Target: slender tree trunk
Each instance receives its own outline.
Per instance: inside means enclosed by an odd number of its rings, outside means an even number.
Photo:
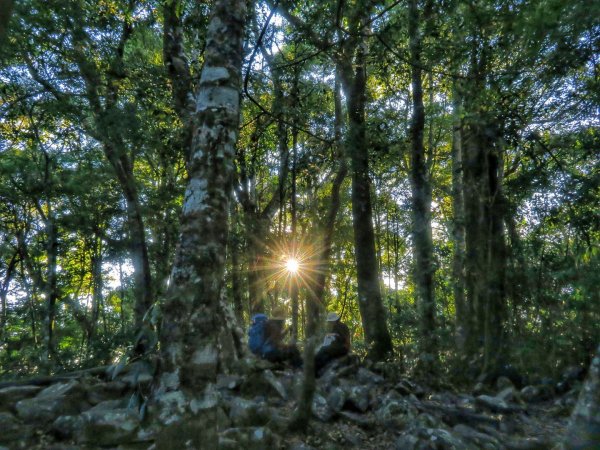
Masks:
[[[453,217],[451,228],[453,247],[452,269],[453,281],[452,285],[455,307],[455,336],[457,348],[462,355],[466,356],[466,344],[469,331],[469,316],[466,303],[465,292],[465,215],[463,193],[463,161],[461,111],[461,102],[459,88],[456,81],[453,91],[453,128],[452,151],[452,195]]]
[[[14,276],[19,254],[18,251],[13,254],[7,266],[2,284],[0,287],[0,305],[2,309],[0,316],[0,342],[3,341],[5,334],[5,330],[8,320],[7,297],[11,282]]]
[[[319,313],[322,308],[327,277],[329,273],[330,261],[335,224],[341,202],[340,197],[341,186],[348,172],[346,158],[341,140],[342,118],[342,111],[338,76],[336,76],[334,96],[335,100],[335,137],[338,149],[337,156],[337,169],[332,188],[331,201],[324,222],[321,226],[322,240],[321,252],[317,255],[314,286],[309,289],[309,297],[307,301],[307,322],[304,357],[304,378],[297,409],[291,428],[306,430],[312,411],[312,404],[315,388],[315,343]]]
[[[292,139],[292,181],[290,197],[290,201],[292,244],[292,255],[297,256],[298,243],[297,228],[297,215],[296,180],[297,158],[297,132],[294,128]],[[299,294],[298,277],[293,276],[290,278],[291,313],[292,318],[291,331],[291,340],[294,345],[298,338],[298,308]]]
[[[345,149],[351,158],[352,176],[352,201],[354,240],[357,266],[358,302],[370,358],[375,361],[383,359],[392,352],[392,344],[387,325],[381,293],[373,227],[371,192],[371,184],[369,178],[368,140],[366,133],[365,113],[366,93],[366,43],[363,38],[356,46],[353,61],[347,59],[340,61],[340,73],[346,97],[349,122]]]
[[[414,271],[417,303],[420,310],[420,351],[427,357],[421,360],[421,368],[426,372],[431,372],[436,369],[437,352],[434,286],[433,279],[435,271],[433,257],[433,248],[431,224],[431,188],[424,146],[424,133],[425,119],[423,97],[423,89],[421,65],[421,54],[422,50],[419,12],[417,0],[409,0],[409,20],[408,24],[410,43],[413,111],[410,130],[411,142],[411,176],[413,227],[413,242],[415,258]]]
[[[102,300],[103,281],[102,272],[102,264],[103,260],[102,255],[102,243],[100,238],[96,236],[93,244],[91,261],[92,275],[92,316],[90,326],[90,331],[88,335],[87,344],[88,352],[91,346],[97,330]]]
[[[44,349],[42,359],[42,363],[46,372],[51,372],[54,363],[55,349],[54,335],[56,308],[56,303],[58,298],[57,273],[57,262],[58,240],[56,226],[54,220],[53,213],[49,210],[46,222],[46,231],[47,239],[46,248],[48,260],[47,273],[46,271],[45,293],[47,302],[45,321],[44,326],[45,330],[44,337]]]
[[[190,158],[188,183],[185,195],[181,221],[181,235],[171,278],[172,282],[162,309],[163,319],[161,330],[161,369],[159,389],[155,395],[163,412],[160,418],[165,427],[157,440],[157,449],[185,448],[214,449],[218,447],[215,382],[217,371],[224,370],[234,357],[232,335],[227,336],[229,331],[227,308],[222,299],[228,226],[229,204],[233,185],[235,149],[239,130],[243,28],[246,16],[246,2],[241,0],[215,0],[206,37],[205,63],[200,80],[195,119],[198,126]],[[185,399],[173,402],[172,398]],[[195,401],[202,396],[205,401]]]

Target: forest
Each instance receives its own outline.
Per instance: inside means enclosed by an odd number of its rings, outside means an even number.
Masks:
[[[299,0],[0,0],[0,430],[0,448],[244,449],[477,449],[600,448],[600,3],[589,0]],[[257,314],[284,319],[288,344],[302,352],[302,368],[258,358],[248,348],[248,332]],[[351,351],[318,372],[315,367],[330,313],[349,328]]]

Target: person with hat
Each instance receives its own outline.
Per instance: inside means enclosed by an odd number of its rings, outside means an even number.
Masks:
[[[282,309],[275,309],[272,314],[272,317],[267,320],[264,325],[264,342],[258,355],[264,359],[274,363],[283,363],[288,362],[294,367],[300,367],[302,364],[302,359],[298,348],[294,345],[284,343],[284,339],[287,332],[284,327],[285,321],[285,315]]]
[[[322,344],[315,356],[315,370],[317,374],[330,362],[336,359],[344,356],[348,354],[350,350],[350,334],[348,326],[342,322],[340,315],[335,312],[330,312],[327,316],[327,322],[328,332],[325,336]]]

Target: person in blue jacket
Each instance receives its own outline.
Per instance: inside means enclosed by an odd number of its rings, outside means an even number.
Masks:
[[[252,317],[252,322],[248,334],[249,338],[248,342],[250,350],[259,357],[274,363],[289,363],[294,367],[299,367],[303,364],[298,348],[294,345],[284,343],[284,340],[286,332],[284,328],[285,318],[281,312],[275,311],[272,318],[269,319],[265,314],[257,314]]]

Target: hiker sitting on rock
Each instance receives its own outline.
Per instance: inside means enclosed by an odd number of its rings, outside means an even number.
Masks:
[[[350,350],[350,336],[349,327],[340,321],[340,316],[334,312],[330,312],[327,317],[328,332],[325,336],[323,342],[315,356],[315,370],[317,374],[330,362],[336,359],[344,356],[348,354]]]
[[[271,320],[264,314],[257,314],[253,316],[251,326],[248,333],[250,350],[259,357],[274,363],[283,363],[288,362],[294,367],[300,367],[302,364],[300,353],[296,346],[283,343],[285,335],[284,326],[285,319],[283,314],[279,311],[275,311]]]

